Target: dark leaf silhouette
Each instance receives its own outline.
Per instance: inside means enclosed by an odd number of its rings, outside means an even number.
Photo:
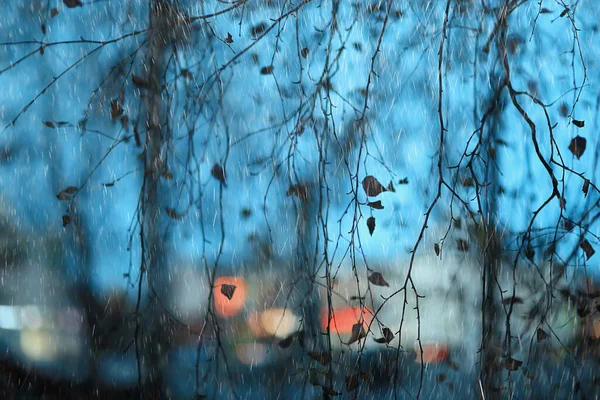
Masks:
[[[568,148],[574,156],[578,159],[583,155],[586,149],[587,140],[584,138],[580,136],[576,136],[576,137],[572,139]]]
[[[393,333],[389,328],[385,327],[382,329],[383,337],[377,339],[373,339],[378,343],[390,343],[394,338],[395,337]]]
[[[329,353],[325,352],[320,352],[312,351],[307,353],[309,357],[325,366],[331,362],[331,356]]]
[[[226,177],[225,172],[223,168],[220,164],[216,163],[212,167],[211,171],[211,175],[220,182],[226,187]]]
[[[465,252],[469,250],[469,244],[466,240],[462,239],[458,239],[457,242],[457,246],[458,250]]]
[[[508,297],[503,299],[502,304],[506,306],[508,306],[512,304],[522,304],[524,303],[522,299],[518,297],[514,296],[516,297]]]
[[[377,272],[374,272],[369,275],[368,279],[371,284],[378,286],[382,286],[389,287],[388,283],[384,278],[381,273]]]
[[[589,179],[585,179],[582,189],[583,194],[584,192],[584,197],[586,197],[588,193],[589,189],[590,183]]]
[[[63,4],[64,3],[66,7],[71,8],[82,7],[83,5],[83,3],[79,0],[63,0]]]
[[[55,128],[55,124],[51,121],[44,121],[43,124],[49,128]]]
[[[585,125],[585,121],[581,120],[579,120],[573,119],[572,121],[575,126],[579,128],[583,128]]]
[[[409,183],[408,178],[409,177],[406,177],[402,179],[398,182],[398,184],[403,185],[405,185]]]
[[[589,260],[595,253],[595,251],[591,244],[585,239],[582,239],[584,240],[580,243],[580,247],[582,248],[586,255],[587,260]]]
[[[182,215],[180,214],[175,210],[171,208],[167,207],[165,207],[165,210],[168,216],[173,219],[177,220],[181,220],[182,219]]]
[[[440,247],[438,243],[435,243],[434,246],[434,251],[437,257],[438,256],[440,255]]]
[[[352,331],[351,336],[349,340],[348,345],[352,344],[366,337],[366,333],[362,322],[361,322],[354,324],[352,327]]]
[[[286,338],[282,340],[279,342],[279,346],[282,348],[289,348],[293,342],[294,340],[295,335],[291,335]]]
[[[536,332],[537,341],[538,343],[544,340],[550,336],[543,330],[544,329],[538,328]]]
[[[302,184],[296,184],[289,187],[286,193],[287,196],[293,195],[300,199],[301,200],[307,200],[309,197],[308,191],[308,187],[306,185]]]
[[[509,357],[504,360],[504,366],[506,370],[511,371],[517,371],[519,368],[523,363],[524,362]]]
[[[533,248],[530,243],[529,245],[527,245],[524,252],[527,259],[531,261],[532,261],[535,255],[535,253]]]
[[[256,36],[259,35],[264,32],[267,27],[265,23],[260,23],[251,28],[251,32],[250,32],[252,36]]]
[[[117,100],[111,100],[111,109],[110,111],[111,119],[115,119],[122,115],[124,111],[123,109]]]
[[[50,11],[50,17],[53,18],[57,15],[59,14],[59,10],[56,8],[52,8]]]
[[[232,44],[234,42],[231,34],[228,31],[227,36],[224,41],[228,44]]]
[[[269,65],[261,68],[260,73],[263,75],[269,75],[273,73],[274,67],[271,65]]]
[[[562,12],[561,11],[560,17],[565,17],[563,16],[567,15],[570,10],[567,6]]]
[[[305,47],[301,51],[301,56],[306,59],[309,53],[309,49]]]
[[[232,299],[234,294],[237,287],[235,285],[227,284],[222,284],[221,287],[221,291],[220,289],[221,294],[228,298],[230,300]]]
[[[378,210],[384,209],[384,207],[381,202],[382,201],[378,200],[374,202],[368,202],[367,205],[372,208],[375,209],[380,209]]]
[[[63,215],[62,217],[62,221],[63,227],[66,227],[71,221],[71,217],[68,215]]]
[[[376,223],[375,218],[373,217],[369,217],[367,220],[367,226],[369,230],[371,237],[375,229]]]
[[[132,76],[132,82],[136,87],[141,89],[145,89],[149,88],[149,82],[145,79],[134,74]]]
[[[78,192],[78,188],[74,186],[70,186],[60,192],[56,195],[57,199],[62,201],[66,200],[70,200],[72,195],[73,195]]]
[[[469,177],[464,177],[461,182],[463,186],[468,187],[472,187],[474,186],[474,182],[473,178]]]
[[[346,389],[349,392],[353,391],[357,389],[360,383],[360,377],[357,373],[353,375],[347,376],[345,377]]]
[[[363,179],[362,184],[364,190],[367,196],[375,197],[382,193],[388,191],[374,176],[369,175]]]
[[[387,190],[391,192],[395,192],[395,188],[392,181],[390,181],[387,187]]]

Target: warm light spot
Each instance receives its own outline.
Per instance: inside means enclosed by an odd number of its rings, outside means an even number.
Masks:
[[[240,362],[247,365],[258,365],[262,363],[266,359],[267,351],[267,347],[261,343],[253,342],[251,343],[240,343],[236,344],[235,348],[236,354]]]
[[[262,326],[267,334],[279,338],[285,338],[297,331],[299,324],[299,320],[297,316],[292,313],[289,309],[281,308],[273,308],[263,312],[261,315]]]
[[[54,359],[58,354],[57,344],[53,337],[44,331],[36,330],[28,330],[26,329],[21,331],[20,338],[20,344],[22,352],[30,359],[37,361],[49,361]]]
[[[448,345],[444,343],[428,343],[426,344],[422,344],[423,351],[422,358],[423,363],[428,364],[433,364],[442,362],[447,359],[448,359],[450,352]],[[416,358],[416,362],[421,362],[421,351],[417,342],[415,346]]]
[[[241,277],[220,277],[215,279],[213,290],[213,295],[215,310],[218,315],[222,317],[231,317],[236,315],[243,310],[247,295],[247,287],[245,279]],[[225,295],[221,293],[221,284],[232,285],[236,287],[231,299],[228,299]]]
[[[372,311],[368,307],[350,306],[348,307],[334,307],[332,310],[330,327],[331,331],[341,334],[352,334],[352,326],[362,321],[365,330],[371,322],[373,315]],[[324,331],[327,329],[329,316],[327,308],[321,311],[321,327]]]
[[[262,324],[261,317],[261,313],[255,312],[251,312],[246,319],[246,323],[249,330],[255,338],[265,338],[266,334],[265,330]]]

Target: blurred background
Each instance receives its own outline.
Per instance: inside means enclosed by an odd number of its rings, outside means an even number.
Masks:
[[[598,23],[593,0],[558,2],[453,0],[436,2],[202,1],[9,0],[0,4],[0,237],[0,392],[7,398],[331,398],[593,398],[598,395],[597,362],[600,336],[598,270],[598,144]]]

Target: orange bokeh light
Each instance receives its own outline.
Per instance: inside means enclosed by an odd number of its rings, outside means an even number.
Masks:
[[[449,358],[450,353],[449,346],[444,343],[422,343],[423,357],[423,364],[434,364],[442,362]],[[415,361],[419,363],[421,362],[421,351],[418,344],[415,345],[416,359]]]
[[[217,277],[214,282],[213,293],[213,298],[216,314],[222,317],[231,317],[236,315],[242,311],[247,297],[247,286],[245,278],[234,276]],[[221,284],[234,285],[236,288],[231,299],[228,299],[225,295],[221,293]]]
[[[365,329],[371,323],[373,316],[372,310],[367,307],[353,306],[346,307],[334,307],[332,310],[330,328],[332,332],[336,332],[340,334],[352,334],[352,327],[356,324],[362,321]],[[321,310],[321,328],[326,331],[329,319],[328,309]]]

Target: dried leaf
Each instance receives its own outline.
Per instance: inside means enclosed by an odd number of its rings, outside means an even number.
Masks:
[[[54,128],[56,127],[54,123],[51,121],[44,121],[43,124],[49,128]]]
[[[568,148],[574,156],[578,159],[583,155],[586,149],[587,140],[584,138],[580,136],[576,136],[576,137],[572,139]]]
[[[79,0],[63,0],[63,3],[66,7],[71,8],[82,7],[83,5],[83,3]]]
[[[135,86],[140,89],[146,89],[150,87],[149,82],[145,79],[134,74],[132,74],[132,82],[134,85]]]
[[[590,183],[589,179],[585,179],[582,189],[583,194],[584,192],[584,197],[586,197],[588,193],[589,189]]]
[[[395,192],[395,187],[394,189],[393,183],[394,182],[390,181],[387,187],[387,190],[391,192]]]
[[[115,119],[122,115],[124,111],[123,109],[117,100],[113,99],[112,101],[111,99],[111,109],[110,111],[111,119]]]
[[[347,344],[349,345],[354,343],[366,337],[366,333],[362,322],[361,322],[354,324],[352,327],[352,331],[351,336]]]
[[[467,241],[463,239],[458,239],[457,242],[457,246],[458,250],[465,252],[469,250],[469,245]]]
[[[291,335],[286,338],[282,340],[279,342],[279,346],[282,348],[289,348],[293,342],[294,340],[295,335]]]
[[[544,7],[545,8],[541,8],[540,13],[541,14],[548,14],[552,13],[552,11]]]
[[[273,73],[274,67],[271,65],[269,65],[261,68],[260,73],[263,75],[269,75]]]
[[[570,10],[567,6],[562,12],[561,11],[560,17],[565,17],[563,16],[567,15]]]
[[[536,332],[537,340],[538,343],[544,340],[550,336],[543,330],[544,329],[538,328]]]
[[[46,34],[46,26],[45,24],[41,24],[41,30],[44,35]]]
[[[168,207],[165,207],[165,210],[168,216],[173,219],[177,220],[181,220],[183,216],[173,209]]]
[[[318,352],[312,351],[307,353],[309,357],[325,366],[329,364],[331,361],[331,356],[329,353],[325,352]]]
[[[515,297],[508,297],[503,299],[502,303],[504,306],[508,306],[512,304],[522,304],[524,303],[522,299],[518,297],[514,296]]]
[[[369,217],[366,222],[371,237],[375,229],[376,223],[375,218],[373,217]]]
[[[532,248],[531,244],[528,244],[525,249],[524,253],[527,259],[531,261],[533,261],[535,254],[533,247]]]
[[[234,42],[231,34],[228,31],[227,36],[224,41],[225,41],[226,44],[232,44]]]
[[[384,278],[381,273],[377,272],[373,272],[368,278],[369,282],[377,286],[382,286],[389,287],[388,283]]]
[[[357,373],[353,375],[347,376],[345,377],[346,389],[349,393],[357,389],[360,383],[360,377]]]
[[[439,258],[440,252],[440,247],[438,243],[435,243],[434,246],[434,251],[437,257],[438,256]]]
[[[395,337],[393,333],[389,328],[385,327],[382,330],[383,336],[382,338],[374,339],[377,343],[382,343],[380,344],[386,343],[390,343],[394,338]]]
[[[404,185],[409,183],[408,178],[409,177],[406,177],[402,179],[397,183],[403,185]]]
[[[193,79],[193,74],[187,69],[182,69],[181,72],[181,76],[187,79]]]
[[[70,186],[60,192],[56,195],[57,199],[62,201],[66,200],[70,200],[72,195],[73,195],[78,192],[78,188],[74,186]]]
[[[585,121],[581,120],[579,120],[573,119],[572,121],[575,126],[579,128],[583,128],[585,125]]]
[[[260,23],[251,28],[251,32],[250,32],[252,36],[256,36],[259,35],[265,31],[267,27],[265,23]]]
[[[524,362],[509,357],[504,360],[504,368],[509,371],[517,371],[523,363]]]
[[[211,175],[220,182],[226,187],[226,177],[225,172],[223,168],[220,164],[216,163],[212,167],[211,171]]]
[[[229,300],[231,300],[232,299],[234,294],[237,287],[235,285],[227,284],[222,284],[221,287],[221,291],[220,289],[221,294],[225,296]]]
[[[308,187],[306,185],[302,184],[296,184],[289,187],[286,193],[287,196],[293,195],[300,199],[301,200],[307,200],[309,197],[308,191]]]
[[[56,8],[52,8],[50,11],[50,17],[53,18],[57,15],[59,14],[59,10]]]
[[[368,202],[367,205],[372,208],[375,209],[380,209],[378,210],[384,209],[384,207],[381,202],[382,201],[378,200],[374,202]]]
[[[586,255],[587,260],[589,260],[595,253],[595,251],[591,244],[585,239],[582,239],[584,240],[580,243],[580,247],[582,248]]]
[[[463,186],[467,187],[471,187],[474,186],[474,181],[472,177],[464,177],[461,182]]]
[[[309,49],[305,47],[301,51],[301,56],[306,59],[309,53]]]
[[[367,196],[375,197],[382,193],[388,191],[374,176],[369,175],[363,179],[362,184],[364,190]]]
[[[68,215],[63,215],[62,217],[62,221],[63,227],[66,227],[71,221],[71,217]]]

